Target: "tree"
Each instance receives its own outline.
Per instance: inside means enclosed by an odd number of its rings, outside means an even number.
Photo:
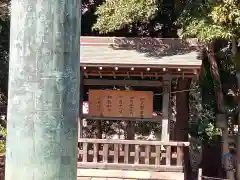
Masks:
[[[93,23],[93,29],[90,34],[97,32],[101,35],[118,36],[134,36],[140,37],[144,36],[153,37],[177,37],[176,27],[173,23],[176,19],[177,15],[181,9],[183,3],[178,0],[174,1],[164,0],[155,0],[145,1],[141,0],[139,1],[135,0],[127,1],[123,0],[117,1],[112,0],[108,0],[100,5],[97,9],[95,13],[96,22]],[[175,5],[178,4],[179,6]],[[114,4],[114,6],[111,5]]]
[[[119,1],[111,0],[105,0],[107,1],[97,8],[96,14],[98,17],[97,21],[93,27],[93,29],[97,30],[101,33],[106,33],[111,32],[122,29],[123,28],[130,25],[134,26],[138,23],[146,23],[150,21],[152,19],[159,9],[158,8],[158,4],[156,0],[127,0],[129,1],[123,0],[117,0]]]
[[[6,115],[7,100],[8,74],[8,64],[9,44],[9,35],[10,29],[8,9],[9,3],[11,1],[7,0],[1,0],[0,3],[0,40],[1,38],[0,45],[0,116],[2,115]],[[0,123],[3,124],[3,122]]]
[[[181,16],[178,21],[178,23],[181,27],[179,33],[180,37],[194,37],[199,39],[203,43],[204,49],[207,53],[209,61],[211,65],[212,73],[215,83],[215,93],[217,101],[218,107],[218,112],[226,115],[226,107],[223,97],[222,84],[217,63],[216,58],[214,47],[214,43],[219,39],[223,39],[228,41],[232,41],[232,46],[234,50],[231,55],[236,56],[236,43],[234,43],[239,36],[240,15],[240,11],[239,9],[240,5],[239,1],[229,0],[224,0],[221,2],[211,0],[207,0],[204,4],[200,1],[196,1],[188,0],[185,8]],[[223,139],[225,142],[224,149],[224,153],[228,153],[228,128],[226,119],[220,119],[216,121],[223,121]],[[233,173],[228,173],[228,178],[234,179]]]

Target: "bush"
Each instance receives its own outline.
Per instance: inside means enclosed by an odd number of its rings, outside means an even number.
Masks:
[[[6,149],[6,137],[7,131],[6,133],[6,128],[1,125],[0,126],[0,153],[4,153]]]

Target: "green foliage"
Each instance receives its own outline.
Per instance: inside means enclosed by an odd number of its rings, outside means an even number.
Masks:
[[[124,28],[125,26],[134,24],[139,22],[140,23],[145,23],[150,21],[155,15],[159,9],[158,10],[158,5],[156,0],[106,0],[106,2],[99,6],[95,14],[98,16],[97,22],[96,23],[93,27],[94,30],[98,30],[101,33],[106,33],[115,31]]]
[[[220,3],[213,7],[211,12],[211,16],[215,24],[216,23],[225,26],[233,31],[233,32],[236,31],[240,24],[240,2],[235,0],[224,0],[223,3]]]
[[[7,133],[6,128],[0,125],[0,138],[1,136],[0,143],[0,153],[4,153],[6,148],[6,140],[5,140]]]
[[[210,42],[217,39],[230,39],[236,36],[236,32],[239,28],[240,12],[239,7],[239,3],[233,0],[224,0],[220,3],[213,0],[206,0],[204,4],[202,1],[196,0],[187,0],[186,3],[187,4],[183,12],[180,17],[176,23],[182,27],[179,31],[179,36],[183,38],[190,37],[198,38],[201,42]]]
[[[195,83],[191,84],[193,90],[191,91],[190,92],[190,112],[189,131],[190,135],[198,139],[206,141],[211,141],[215,139],[220,135],[221,135],[221,133],[220,129],[216,128],[215,121],[215,116],[214,109],[211,107],[213,106],[205,105],[202,106],[202,96],[200,92],[200,88],[199,84]]]

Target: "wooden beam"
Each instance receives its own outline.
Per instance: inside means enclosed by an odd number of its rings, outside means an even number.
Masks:
[[[113,80],[97,79],[84,79],[84,85],[93,85],[110,86],[114,85],[119,86],[129,86],[150,87],[160,87],[162,86],[162,82],[158,81],[154,81],[140,80]]]
[[[136,165],[131,164],[127,164],[103,163],[85,162],[78,162],[77,165],[78,168],[91,169],[97,168],[98,169],[105,169],[110,170],[108,169],[121,170],[137,170],[135,171],[142,170],[158,171],[169,172],[183,172],[183,166],[178,166],[160,165],[150,165],[140,164]],[[91,174],[91,176],[99,176],[96,174]]]
[[[166,74],[163,78],[163,99],[162,104],[163,102],[163,108],[162,113],[163,111],[162,126],[162,133],[161,140],[164,141],[168,141],[170,140],[169,121],[169,104],[170,98],[171,86],[171,82],[172,76],[170,74]]]
[[[184,180],[184,173],[180,172],[169,172],[149,171],[144,171],[124,170],[115,170],[117,169],[112,170],[108,170],[104,169],[105,170],[93,168],[89,169],[83,168],[78,168],[77,171],[77,180],[79,180],[88,179],[88,180],[92,179],[107,180],[105,179],[112,180],[110,179],[115,180],[113,179],[121,180],[125,179],[132,180],[136,179],[141,180],[147,180],[145,179],[152,180]]]
[[[130,74],[126,72],[127,73],[117,73],[116,72],[115,77],[141,77],[141,73],[135,74]],[[148,73],[144,74],[144,77],[156,77],[154,78],[159,77],[157,78],[162,77],[166,74],[162,73],[157,73],[159,74],[153,73],[146,74]],[[101,73],[102,77],[113,77],[113,73],[111,72],[103,72]],[[88,72],[84,75],[87,77],[92,76],[99,76],[99,73],[97,72]],[[185,73],[184,76],[186,78],[193,78],[197,76],[197,75],[190,73]],[[182,77],[182,73],[176,73],[171,75],[173,76],[171,77],[177,77],[175,78]]]
[[[82,119],[91,120],[101,120],[99,121],[103,120],[120,121],[139,121],[154,122],[160,122],[162,118],[161,116],[157,116],[152,118],[139,118],[123,117],[98,117],[92,116],[84,115],[83,114]]]
[[[189,142],[185,142],[169,141],[170,142],[162,141],[155,141],[137,140],[128,140],[110,139],[95,139],[81,138],[77,141],[80,143],[89,143],[93,144],[97,143],[104,144],[120,144],[137,145],[143,145],[160,146],[175,146],[182,147],[189,146]]]
[[[98,67],[110,68],[112,67],[127,68],[131,67],[138,68],[149,68],[160,69],[164,68],[171,69],[179,69],[177,68],[186,69],[200,69],[201,67],[201,65],[178,65],[160,64],[156,65],[155,63],[154,65],[148,64],[144,64],[138,65],[140,64],[134,64],[130,63],[128,64],[110,63],[83,63],[81,62],[80,66],[83,67],[91,68]]]

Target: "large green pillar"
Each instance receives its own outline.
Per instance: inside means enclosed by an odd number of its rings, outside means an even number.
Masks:
[[[76,180],[77,144],[77,122],[79,91],[79,69],[80,13],[80,0],[12,0],[11,19],[10,61],[9,90],[7,136],[6,169],[5,180]]]

